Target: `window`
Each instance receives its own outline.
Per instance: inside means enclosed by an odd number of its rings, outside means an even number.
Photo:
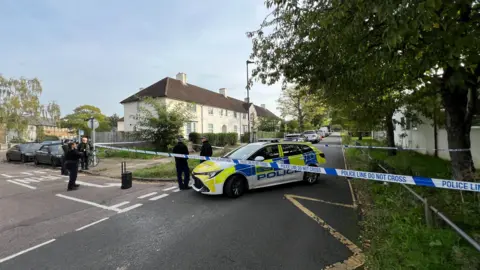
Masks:
[[[248,126],[247,125],[243,125],[243,133],[247,133],[248,131]]]
[[[299,146],[294,144],[285,144],[287,145],[282,145],[282,149],[284,154],[284,156],[292,156],[301,154],[302,152]]]
[[[260,145],[252,144],[248,144],[246,145],[241,147],[234,150],[226,155],[225,156],[225,157],[233,159],[240,159],[242,160],[246,159],[258,150],[262,146]]]
[[[224,114],[224,110],[222,109],[220,109],[220,116],[223,116]]]
[[[238,133],[238,129],[237,125],[234,125],[234,132],[237,133]]]
[[[208,124],[208,131],[209,133],[213,133],[214,131],[214,129],[213,124]]]
[[[212,108],[208,108],[208,114],[210,115],[214,115],[214,109]]]
[[[246,119],[247,118],[247,114],[243,114],[243,119]]]
[[[185,128],[187,135],[191,133],[197,131],[195,130],[196,128],[196,123],[194,122],[189,122],[185,123]]]
[[[307,145],[300,145],[300,146],[302,153],[307,153],[315,151],[309,146]]]
[[[279,145],[271,145],[263,148],[258,151],[253,155],[249,158],[249,160],[253,160],[258,156],[263,156],[265,159],[266,160],[272,159],[280,157],[278,146]]]
[[[228,116],[228,110],[225,110],[225,116]]]
[[[222,133],[227,133],[227,127],[228,126],[224,125],[222,127]]]
[[[234,118],[237,118],[237,112],[234,112]]]
[[[192,103],[189,103],[189,107],[188,105],[189,109],[193,112],[196,112],[196,104]]]

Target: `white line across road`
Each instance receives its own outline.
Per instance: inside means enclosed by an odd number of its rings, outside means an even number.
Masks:
[[[181,190],[177,188],[178,189],[173,190],[173,192],[179,192]]]
[[[66,199],[82,203],[97,207],[102,209],[114,211],[118,213],[122,210],[117,209],[104,205],[103,205],[93,202],[68,196],[61,194],[56,194],[56,196]]]
[[[157,194],[157,192],[151,192],[153,193],[149,193],[138,197],[138,199],[143,199]]]
[[[13,176],[6,174],[0,174],[1,175],[7,178],[12,178]]]
[[[53,242],[57,239],[52,239],[50,240],[35,246],[29,248],[12,255],[9,256],[2,259],[0,259],[0,263],[2,263],[9,260],[33,250],[48,244]]]
[[[77,229],[76,230],[76,231],[80,231],[94,225],[106,220],[110,218],[107,218],[109,217],[105,218],[102,219],[91,223]]]
[[[178,187],[174,186],[172,187],[171,187],[163,189],[163,191],[168,191],[176,188]]]
[[[129,211],[138,207],[142,206],[144,204],[137,204],[133,205],[129,207],[122,209],[121,208],[119,213],[123,213]]]
[[[154,197],[150,198],[151,201],[156,201],[157,200],[165,197],[169,195],[167,194],[161,194],[161,195]]]
[[[111,206],[111,208],[117,208],[121,206],[125,205],[129,203],[129,201],[126,201],[119,203],[115,205]]]
[[[28,185],[23,183],[17,182],[13,180],[7,180],[7,182],[13,183],[18,185],[32,189],[36,189],[36,187]]]
[[[34,174],[26,172],[21,172],[21,174],[32,176]]]

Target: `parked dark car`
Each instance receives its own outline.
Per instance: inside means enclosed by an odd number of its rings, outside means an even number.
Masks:
[[[39,149],[41,146],[41,144],[35,143],[27,143],[23,144],[19,144],[12,147],[6,152],[6,157],[7,161],[17,161],[26,162],[33,161],[33,158],[35,154],[35,151]]]
[[[53,166],[54,167],[59,166],[61,163],[62,157],[64,156],[64,152],[62,148],[62,144],[45,144],[40,147],[40,149],[35,152],[35,154],[34,161],[36,165],[41,164],[48,164]]]

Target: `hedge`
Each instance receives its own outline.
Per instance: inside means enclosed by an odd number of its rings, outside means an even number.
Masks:
[[[192,143],[196,144],[201,142],[199,138],[203,136],[207,137],[211,145],[215,146],[236,145],[238,138],[238,134],[236,133],[209,133],[201,134],[193,132],[189,134],[189,139]]]

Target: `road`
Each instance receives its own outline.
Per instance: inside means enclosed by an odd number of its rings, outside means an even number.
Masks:
[[[80,181],[86,183],[78,191],[66,192],[66,184],[63,178],[47,181],[27,182],[33,189],[2,179],[2,173],[17,181],[25,178],[23,172],[35,174],[35,168],[21,165],[0,164],[0,269],[219,269],[319,269],[334,265],[334,269],[355,268],[361,264],[363,255],[354,243],[358,236],[357,216],[348,182],[344,178],[322,175],[321,183],[311,186],[301,183],[290,184],[253,191],[235,200],[198,194],[191,190],[178,192],[173,183],[159,184],[147,184],[135,183],[132,189],[122,190],[109,179],[102,179],[90,176],[80,176]],[[344,168],[344,161],[341,148],[322,148],[328,160],[326,167]],[[324,142],[330,144],[339,142],[339,137],[328,137]],[[45,171],[45,176],[52,173]]]

